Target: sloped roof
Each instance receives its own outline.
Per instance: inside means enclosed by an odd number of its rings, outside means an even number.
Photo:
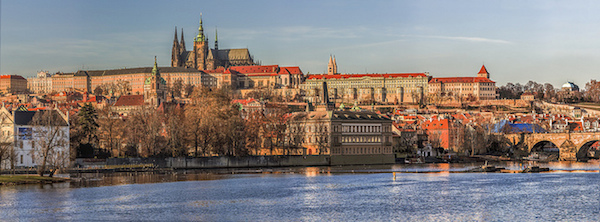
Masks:
[[[147,73],[152,73],[152,67],[140,67],[136,68],[126,68],[122,69],[104,70],[81,70],[76,72],[73,76],[83,76],[85,75],[90,76],[95,76],[118,75],[132,74]],[[159,67],[160,73],[200,73],[203,72],[193,68],[177,67]]]
[[[144,104],[144,96],[142,95],[122,95],[124,96],[120,96],[113,106],[140,106]]]
[[[351,111],[332,111],[331,119],[334,120],[390,120],[388,116],[378,114],[374,112],[368,111],[355,112]]]
[[[237,59],[246,60],[252,60],[248,49],[246,48],[240,48],[238,49],[220,49],[219,48],[217,57],[218,55],[219,60],[239,60]]]
[[[485,66],[486,65],[482,65],[482,66],[478,74],[489,74]]]
[[[378,78],[392,78],[413,77],[426,77],[428,76],[424,73],[393,73],[389,74],[338,74],[332,75],[324,74],[310,75],[309,74],[308,79],[338,79],[359,78],[365,77]]]
[[[40,110],[38,111],[14,111],[15,120],[14,121],[16,125],[31,125],[31,122],[36,114],[41,114],[45,112],[51,112],[51,115],[56,115],[54,116],[59,122],[56,124],[59,126],[68,126],[68,124],[64,118],[55,110]]]
[[[478,82],[491,83],[495,83],[495,82],[487,78],[483,77],[444,77],[442,78],[433,78],[428,82],[431,83],[473,83]]]
[[[510,122],[506,120],[502,120],[494,125],[492,131],[492,132],[497,133],[507,131],[510,133],[531,133],[535,132],[537,133],[541,133],[548,132],[540,126],[536,124],[520,123],[510,123]]]

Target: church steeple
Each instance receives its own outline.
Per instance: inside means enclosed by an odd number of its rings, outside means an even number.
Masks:
[[[328,75],[338,74],[337,69],[337,65],[335,59],[336,58],[331,56],[333,55],[330,55],[330,58],[328,64]]]
[[[157,62],[157,58],[155,55],[155,61],[152,71],[152,76],[155,76],[160,77],[160,72],[158,71]]]
[[[217,29],[215,26],[215,44],[214,49],[217,50],[218,50],[218,36]]]

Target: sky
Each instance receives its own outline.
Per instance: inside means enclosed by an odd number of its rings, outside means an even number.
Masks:
[[[187,48],[191,50],[193,38],[197,33],[201,12],[206,36],[212,49],[214,45],[215,29],[218,29],[219,48],[248,48],[253,57],[264,65],[299,66],[304,73],[316,74],[325,73],[330,55],[335,55],[340,73],[400,73],[427,72],[434,77],[475,76],[484,63],[498,87],[507,83],[525,83],[531,80],[540,83],[550,83],[557,87],[570,80],[583,87],[592,79],[600,79],[600,1],[536,1],[424,0],[420,1],[308,0],[234,0],[212,1],[113,0],[33,1],[0,0],[0,74],[13,74],[31,77],[41,70],[56,72],[73,72],[79,70],[115,69],[152,66],[156,55],[160,66],[169,66],[175,27],[183,29]]]

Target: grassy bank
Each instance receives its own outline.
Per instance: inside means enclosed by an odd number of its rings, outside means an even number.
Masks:
[[[69,181],[65,178],[47,177],[43,177],[35,175],[0,175],[0,185],[8,185],[29,184],[52,183]]]

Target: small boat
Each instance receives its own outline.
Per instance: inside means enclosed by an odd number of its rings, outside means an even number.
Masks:
[[[524,173],[531,173],[548,172],[549,170],[549,168],[536,166],[530,166],[528,167],[521,172]]]
[[[484,165],[479,168],[475,168],[468,171],[469,172],[498,172],[505,169],[504,167],[497,167],[492,165],[488,165],[488,164],[487,160]]]

